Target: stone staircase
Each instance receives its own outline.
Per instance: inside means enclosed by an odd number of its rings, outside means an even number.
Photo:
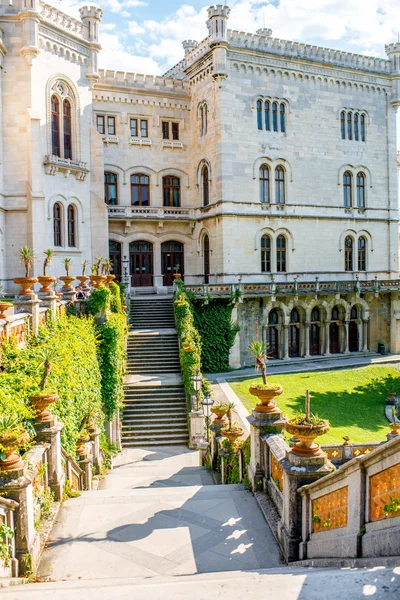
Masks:
[[[125,393],[122,426],[122,443],[124,447],[164,445],[185,445],[188,441],[188,429],[185,391],[181,382],[178,339],[175,329],[172,298],[135,298],[131,299],[130,320],[132,327],[127,339],[127,374],[124,387]]]

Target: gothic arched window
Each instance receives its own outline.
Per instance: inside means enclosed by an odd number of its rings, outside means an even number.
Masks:
[[[359,115],[360,114],[356,113],[354,115],[354,137],[355,141],[359,141]]]
[[[269,131],[271,127],[270,124],[270,102],[267,100],[265,103],[264,111],[265,121],[265,128],[268,132]]]
[[[366,141],[365,128],[365,116],[363,113],[360,118],[360,135],[361,141],[365,142]]]
[[[203,206],[207,206],[209,203],[209,179],[208,168],[205,164],[202,169],[202,177],[203,199]]]
[[[285,131],[285,105],[286,104],[282,103],[280,105],[280,130],[283,134]]]
[[[63,105],[63,123],[64,145],[64,158],[68,159],[72,159],[72,115],[71,104],[69,100],[64,100]]]
[[[57,80],[51,88],[50,111],[50,138],[51,154],[58,157],[70,160],[74,158],[74,146],[73,139],[74,127],[76,128],[77,124],[74,125],[74,107],[76,103],[70,86],[65,82],[61,80]]]
[[[367,241],[365,237],[361,236],[358,240],[358,271],[366,271],[366,259]]]
[[[341,135],[342,139],[346,139],[346,126],[345,128],[346,122],[345,124],[346,114],[344,110],[343,112],[342,110],[340,119],[341,123]]]
[[[273,131],[277,132],[278,130],[278,106],[277,102],[273,102],[272,107],[272,127]]]
[[[58,247],[62,247],[62,206],[58,202],[54,204],[53,211],[53,218],[54,246]]]
[[[67,213],[68,221],[67,226],[68,224],[68,247],[76,247],[76,211],[75,206],[71,204],[68,207]]]
[[[357,207],[360,208],[365,208],[365,177],[364,173],[360,172],[357,175],[356,183],[357,185]]]
[[[344,206],[347,207],[351,207],[352,205],[352,174],[348,171],[346,171],[343,176],[343,186],[344,202]]]
[[[270,168],[266,165],[262,165],[259,170],[260,192],[260,203],[270,203]]]
[[[350,112],[348,112],[347,117],[347,138],[348,140],[352,140],[353,139],[352,130],[352,113]]]
[[[262,102],[263,101],[259,100],[257,102],[257,125],[259,130],[262,130]]]
[[[275,202],[278,204],[285,204],[285,172],[282,166],[278,166],[275,170]]]
[[[276,243],[277,265],[277,272],[286,272],[286,239],[284,235],[279,235],[277,238]]]
[[[264,235],[261,239],[261,272],[271,272],[271,239],[269,235]]]
[[[345,271],[353,271],[353,239],[350,235],[345,238]]]
[[[60,156],[60,104],[59,100],[57,96],[53,95],[51,99],[51,141],[52,149],[51,151],[54,156]]]

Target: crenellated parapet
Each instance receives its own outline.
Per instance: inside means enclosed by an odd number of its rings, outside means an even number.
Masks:
[[[66,14],[41,0],[39,0],[39,13],[43,21],[56,26],[75,36],[79,37],[83,39],[87,39],[87,25],[76,19]]]
[[[173,79],[172,77],[148,75],[135,73],[126,73],[123,71],[116,71],[99,69],[99,78],[96,87],[100,87],[107,86],[119,88],[124,87],[128,89],[133,89],[155,91],[159,90],[183,93],[189,93],[190,86],[188,81],[180,79]]]

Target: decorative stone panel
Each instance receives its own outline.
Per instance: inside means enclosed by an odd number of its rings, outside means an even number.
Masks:
[[[395,465],[377,473],[370,478],[370,519],[372,522],[400,516],[400,463]]]
[[[313,533],[347,527],[348,517],[348,486],[344,487],[322,496],[312,501]]]

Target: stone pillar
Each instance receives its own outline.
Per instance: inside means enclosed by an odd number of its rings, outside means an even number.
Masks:
[[[15,296],[14,303],[14,313],[16,314],[27,313],[31,315],[32,327],[32,332],[34,336],[38,336],[39,326],[39,308],[40,302],[35,293],[31,296],[19,295]]]
[[[40,307],[47,307],[50,312],[51,320],[57,320],[57,297],[54,291],[50,292],[51,293],[43,292],[44,293],[39,292],[38,297],[40,301]]]
[[[309,484],[318,479],[335,470],[335,467],[328,460],[325,454],[321,449],[317,455],[310,457],[294,455],[293,449],[287,452],[286,457],[281,463],[284,481],[283,486],[283,512],[277,528],[278,537],[285,560],[289,562],[300,560],[306,557],[306,546],[307,542],[302,542],[302,506],[296,490],[303,486]]]
[[[363,319],[362,322],[362,329],[363,333],[362,338],[362,351],[367,353],[368,349],[368,319]]]
[[[217,458],[219,450],[218,444],[218,440],[221,436],[221,431],[227,424],[227,420],[225,417],[221,419],[214,418],[210,426],[210,451],[213,469],[217,463]]]
[[[326,322],[325,325],[325,350],[324,355],[326,356],[330,356],[330,322]]]
[[[305,344],[305,358],[308,359],[311,357],[310,354],[310,322],[305,322],[304,326]]]
[[[261,457],[262,447],[262,436],[265,434],[278,434],[282,432],[284,426],[285,420],[283,413],[277,406],[270,412],[259,412],[254,409],[252,411],[252,415],[247,418],[250,424],[250,441],[251,445],[250,462],[248,469],[248,474],[252,487],[253,491],[258,489],[259,482],[263,480],[264,474],[262,467],[262,461]]]
[[[283,359],[288,361],[289,357],[289,329],[290,325],[288,325],[284,324],[282,327],[282,331],[284,339],[283,338],[284,348],[284,354]]]
[[[205,434],[205,418],[202,410],[192,410],[189,414],[189,448],[194,449],[198,449],[200,443],[204,440]]]
[[[344,354],[349,354],[349,321],[344,321]]]
[[[92,457],[94,469],[96,474],[100,474],[102,463],[102,458],[100,448],[100,429],[96,427],[90,432],[90,436],[92,443]]]
[[[235,369],[241,367],[240,352],[240,332],[237,332],[233,346],[230,350],[229,357],[229,363],[230,367]],[[236,304],[232,310],[232,314],[231,319],[235,324],[238,320],[238,309]]]
[[[92,464],[89,458],[84,458],[81,460],[79,460],[79,464],[80,468],[84,471],[84,489],[89,492],[92,488]]]
[[[63,287],[61,290],[62,296],[61,300],[69,303],[70,302],[75,302],[76,298],[76,293],[74,289],[71,289]]]
[[[54,493],[57,501],[62,500],[65,480],[65,474],[62,467],[62,463],[61,438],[60,433],[64,425],[58,421],[55,415],[50,422],[35,422],[35,429],[37,433],[37,442],[44,442],[49,444],[48,457],[49,486]]]

